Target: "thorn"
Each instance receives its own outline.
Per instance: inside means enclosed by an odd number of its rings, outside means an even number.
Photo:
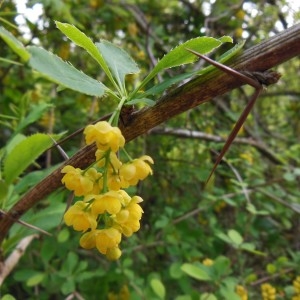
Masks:
[[[48,136],[52,139],[52,140],[54,144],[57,148],[60,153],[65,160],[68,160],[69,158],[67,154],[66,153],[58,143],[53,139],[51,135]]]

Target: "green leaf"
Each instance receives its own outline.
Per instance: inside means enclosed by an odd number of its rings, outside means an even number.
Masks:
[[[108,66],[114,77],[118,83],[119,87],[125,89],[125,76],[128,74],[134,74],[140,71],[136,63],[129,54],[122,49],[107,41],[103,40],[99,43],[96,43],[97,48],[99,49],[105,60]]]
[[[221,239],[225,242],[231,245],[232,243],[231,239],[227,236],[229,235],[225,235],[225,234],[221,232],[216,235],[216,236]]]
[[[1,299],[2,300],[15,300],[17,299],[13,296],[9,294],[6,294],[2,296]]]
[[[14,187],[14,192],[18,193],[16,194],[21,194],[27,191],[33,186],[35,185],[47,176],[57,168],[59,166],[55,165],[57,166],[53,166],[46,169],[34,171],[30,172],[20,179]]]
[[[0,36],[12,50],[13,51],[19,56],[20,56],[23,62],[27,62],[29,60],[30,56],[30,55],[22,43],[11,34],[11,33],[1,26],[0,29]]]
[[[212,279],[210,275],[204,270],[203,270],[198,267],[194,265],[189,263],[186,263],[181,266],[181,270],[191,277],[202,281],[209,281]]]
[[[24,221],[28,222],[28,223],[47,231],[48,231],[57,226],[61,221],[66,207],[66,203],[55,203],[55,205],[51,205],[38,213],[34,212],[27,212],[25,216],[23,217]]]
[[[160,94],[165,91],[171,86],[176,84],[184,80],[192,77],[192,76],[196,74],[193,72],[191,73],[186,73],[177,75],[167,79],[160,83],[155,85],[143,93],[142,94],[143,96],[150,95],[156,95]]]
[[[42,282],[43,278],[44,280],[45,274],[43,273],[37,273],[33,275],[34,276],[29,277],[27,281],[26,280],[26,285],[29,287],[35,286]]]
[[[201,294],[200,300],[218,300],[214,294],[210,293],[203,293],[205,294]]]
[[[240,248],[243,250],[244,250],[253,254],[259,255],[266,256],[266,254],[260,251],[256,250],[255,251],[255,247],[254,244],[248,243],[243,243]]]
[[[138,99],[133,99],[127,102],[126,101],[126,105],[130,105],[143,104],[147,104],[145,105],[152,107],[150,106],[154,106],[155,102],[154,100],[147,98],[136,98]]]
[[[173,49],[162,58],[156,65],[153,69],[143,81],[138,89],[140,89],[145,85],[155,76],[162,70],[194,62],[199,58],[193,54],[186,49],[189,48],[202,54],[210,52],[218,47],[222,44],[221,40],[210,37],[198,37],[193,39],[189,40]],[[221,39],[225,40],[225,36]]]
[[[171,278],[176,279],[178,279],[182,277],[183,273],[181,269],[181,264],[178,262],[174,262],[170,267],[169,271]]]
[[[150,281],[150,283],[151,287],[156,295],[160,298],[158,299],[164,299],[165,297],[165,292],[166,294],[165,288],[163,284],[160,279],[155,278]]]
[[[42,48],[32,46],[28,48],[31,55],[29,62],[30,66],[35,69],[48,78],[57,83],[63,86],[88,95],[101,97],[103,96],[107,88],[100,82],[90,77],[77,69],[57,56],[50,52],[49,52]]]
[[[75,283],[74,278],[66,278],[68,279],[64,281],[60,289],[61,289],[61,292],[65,295],[67,295],[75,291],[76,287]]]
[[[58,243],[62,243],[66,242],[69,238],[70,234],[69,230],[67,228],[63,228],[59,233],[57,237],[57,239]]]
[[[228,235],[232,242],[237,246],[241,245],[243,242],[243,237],[235,230],[232,229],[228,231]]]
[[[180,83],[182,81],[192,77],[196,75],[202,75],[202,76],[211,71],[214,67],[215,66],[209,66],[205,68],[200,70],[177,75],[167,79],[160,83],[155,85],[143,93],[142,94],[143,97],[147,95],[156,95],[160,94],[173,85]],[[222,55],[218,61],[221,63],[224,63],[238,53],[242,48],[244,44],[243,42],[238,44],[237,44],[229,50],[223,54]]]
[[[107,64],[103,57],[96,46],[89,37],[88,37],[82,32],[73,25],[71,25],[67,23],[63,23],[56,21],[55,23],[58,29],[63,33],[72,41],[77,45],[85,49],[99,64],[102,68],[103,70],[113,83],[113,81],[112,76]]]
[[[269,215],[269,212],[265,210],[257,210],[255,206],[251,203],[248,203],[246,207],[247,211],[248,211],[253,214],[256,215]]]
[[[9,185],[2,179],[0,179],[0,204],[2,204],[2,202],[7,196],[9,188]],[[1,207],[3,206],[1,205],[0,205]]]
[[[45,134],[38,133],[33,135],[26,138],[20,142],[13,148],[11,152],[9,152],[4,161],[4,172],[3,170],[5,180],[8,184],[12,183],[28,166],[32,163],[48,148],[53,144],[53,142],[49,135]],[[59,136],[54,136],[55,139],[59,138]]]
[[[65,261],[63,265],[62,270],[65,270],[66,274],[73,274],[77,264],[78,264],[79,259],[77,255],[73,252],[69,252]]]
[[[236,279],[228,278],[226,278],[222,283],[220,290],[220,292],[222,295],[223,296],[222,299],[227,300],[241,300],[240,296],[235,292],[236,283]]]
[[[33,105],[31,106],[29,114],[23,119],[21,120],[16,129],[14,133],[14,134],[19,133],[22,129],[26,127],[30,124],[34,123],[36,120],[40,119],[43,114],[48,108],[52,107],[52,105],[47,103],[38,103],[40,104]]]
[[[233,41],[232,37],[228,36],[224,36],[218,39],[223,43],[227,43],[226,42],[232,43]]]
[[[213,272],[216,277],[214,280],[217,281],[221,278],[230,273],[230,261],[227,257],[221,256],[218,257],[218,258],[214,260],[214,262],[212,266],[214,272]]]

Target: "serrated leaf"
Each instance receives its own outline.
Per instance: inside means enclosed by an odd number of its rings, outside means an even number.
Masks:
[[[224,36],[218,39],[223,43],[227,43],[226,42],[232,43],[233,41],[232,37],[228,36]]]
[[[186,263],[181,266],[181,270],[191,277],[202,281],[208,281],[212,280],[211,276],[206,272],[198,267],[194,265],[189,263]]]
[[[243,238],[240,234],[240,233],[235,230],[232,229],[228,231],[228,235],[232,242],[237,246],[241,245],[243,242]]]
[[[57,56],[50,52],[49,52],[42,48],[34,46],[30,46],[32,47],[28,47],[29,52],[31,55],[29,62],[30,66],[35,69],[48,78],[57,83],[71,89],[88,95],[102,97],[107,89],[104,84],[90,77],[77,69]]]
[[[50,147],[53,143],[52,139],[46,134],[37,133],[33,135],[26,138],[17,144],[7,155],[4,161],[4,170],[3,172],[6,183],[9,184],[13,182],[22,172],[42,154],[46,149]],[[54,139],[58,139],[60,136],[54,136]]]
[[[196,37],[198,38],[191,39],[179,45],[166,54],[156,65],[148,75],[142,82],[140,86],[139,86],[137,90],[141,89],[144,86],[155,76],[160,72],[165,69],[166,69],[194,62],[199,58],[194,55],[186,49],[189,48],[202,54],[206,54],[219,47],[223,43],[220,39],[216,39],[211,37]],[[224,36],[221,40],[225,40]]]
[[[11,34],[11,33],[1,26],[0,29],[0,36],[12,50],[13,51],[19,56],[20,56],[23,62],[27,62],[30,57],[30,55],[28,52],[25,48],[23,44]]]
[[[134,74],[140,71],[136,63],[128,53],[122,49],[111,43],[107,41],[103,40],[99,43],[96,43],[97,48],[99,49],[107,64],[114,77],[118,83],[121,88],[125,88],[125,76],[128,74]]]
[[[150,283],[151,287],[156,295],[160,298],[158,299],[165,299],[165,292],[166,294],[165,288],[163,284],[160,279],[155,278],[150,281]]]
[[[209,66],[205,68],[200,70],[199,70],[187,73],[177,75],[167,79],[159,84],[155,85],[143,93],[143,96],[150,95],[156,95],[160,94],[170,87],[171,86],[181,82],[182,81],[192,77],[196,75],[202,75],[202,76],[211,71],[214,67],[215,66]],[[223,54],[222,55],[218,61],[221,63],[224,63],[238,53],[242,48],[244,44],[243,42],[238,44],[237,44],[229,50]],[[236,203],[231,202],[234,204]]]
[[[166,54],[157,64],[154,68],[152,72],[158,72],[164,69],[170,68],[178,66],[185,64],[191,63],[197,60],[196,56],[185,49],[189,48],[202,54],[210,52],[214,49],[220,46],[223,43],[219,40],[211,37],[197,37],[179,45]]]
[[[72,41],[77,45],[81,47],[87,51],[99,64],[102,68],[103,70],[110,79],[112,82],[112,76],[106,62],[96,46],[89,37],[86,36],[86,35],[73,25],[71,25],[67,23],[63,23],[56,21],[55,23],[58,29],[63,33]]]

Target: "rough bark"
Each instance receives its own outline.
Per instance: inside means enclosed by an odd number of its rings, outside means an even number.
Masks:
[[[235,78],[216,70],[204,76],[196,78],[177,88],[167,94],[157,101],[156,105],[150,108],[143,109],[133,114],[121,129],[125,137],[127,142],[145,133],[156,126],[181,113],[197,106],[244,84],[238,81]],[[258,71],[265,71],[294,57],[300,55],[300,23],[245,51],[240,55],[234,58],[229,65],[237,70]],[[62,175],[60,171],[64,165],[68,164],[85,169],[94,159],[95,145],[85,147],[80,150],[60,167],[24,195],[12,208],[7,215],[1,215],[0,224],[0,243],[3,241],[14,221],[19,218],[34,205],[42,199],[61,186],[61,181]]]

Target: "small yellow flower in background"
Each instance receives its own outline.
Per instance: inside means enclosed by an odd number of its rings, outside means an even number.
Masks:
[[[110,249],[118,247],[118,246],[121,241],[121,233],[116,229],[112,227],[110,228],[97,230],[96,233],[95,237],[96,241],[96,246],[99,252],[103,254],[107,254],[108,249]]]
[[[97,172],[97,170],[93,168],[91,168],[85,172],[79,168],[74,168],[73,166],[67,165],[62,169],[61,173],[66,173],[61,180],[63,184],[65,184],[66,188],[72,191],[74,191],[75,196],[81,196],[85,195],[93,190],[94,186],[95,181],[96,182],[97,178],[101,176],[101,174]]]
[[[208,258],[207,258],[203,260],[202,263],[202,264],[206,266],[210,266],[213,265],[214,261]]]
[[[125,145],[125,139],[122,134],[118,127],[112,127],[107,121],[101,121],[95,124],[87,126],[84,131],[86,143],[88,145],[93,144],[91,143],[96,142],[97,148],[105,151],[110,149],[115,152]]]
[[[241,300],[248,300],[248,294],[246,289],[241,285],[237,285],[236,288],[236,293],[240,296]]]
[[[300,295],[300,276],[297,276],[295,280],[293,282],[293,286],[295,291],[295,295],[296,293],[299,297]]]
[[[261,289],[262,299],[265,300],[275,300],[276,298],[276,289],[271,285],[267,283],[261,285]]]
[[[65,223],[69,226],[73,226],[74,230],[79,231],[85,231],[89,229],[95,229],[97,226],[96,215],[91,212],[90,208],[88,208],[88,204],[87,204],[82,201],[77,201],[74,205],[70,207],[64,215],[64,219]]]
[[[107,300],[129,300],[130,298],[130,293],[127,285],[123,285],[119,293],[109,292]]]

